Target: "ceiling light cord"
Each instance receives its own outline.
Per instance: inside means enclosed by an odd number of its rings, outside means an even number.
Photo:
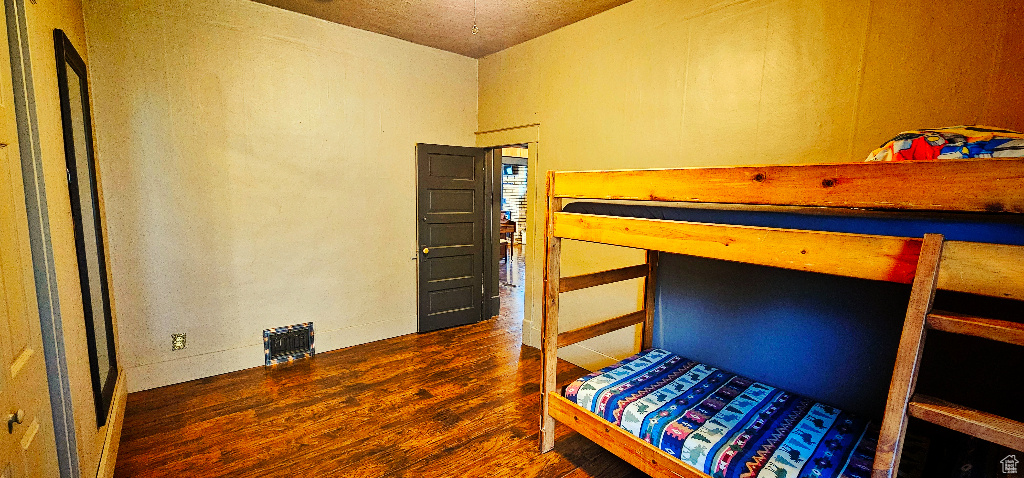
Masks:
[[[473,21],[472,34],[474,35],[478,34],[479,30],[478,26],[477,25],[477,4],[476,0],[474,0],[473,5]]]

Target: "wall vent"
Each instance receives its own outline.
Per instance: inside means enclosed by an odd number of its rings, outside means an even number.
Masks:
[[[268,366],[313,356],[315,352],[313,322],[309,322],[301,324],[293,325],[264,330],[263,334],[265,357],[265,365]]]

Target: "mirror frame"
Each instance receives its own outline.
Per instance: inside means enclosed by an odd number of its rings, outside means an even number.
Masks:
[[[68,185],[75,236],[75,242],[83,304],[83,309],[98,428],[105,425],[118,375],[117,360],[108,282],[104,232],[97,187],[98,179],[95,162],[86,64],[62,30],[54,29],[54,37],[65,155],[68,174]],[[83,225],[75,146],[74,127],[72,120],[68,66],[75,72],[79,80],[77,87],[81,91],[85,152],[90,183],[94,231],[88,231],[92,238],[88,237]],[[102,320],[105,327],[109,368],[105,383],[100,382],[95,320]],[[99,273],[99,291],[92,291],[88,276],[85,241],[91,239],[96,241]],[[103,318],[93,317],[93,298],[103,301]]]

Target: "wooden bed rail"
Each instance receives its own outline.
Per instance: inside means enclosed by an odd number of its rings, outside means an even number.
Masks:
[[[913,280],[921,246],[921,238],[914,238],[685,222],[558,212],[552,215],[552,233],[555,237],[674,253],[858,278],[910,284]],[[1017,246],[953,241],[947,241],[943,253],[943,269],[939,277],[938,289],[1024,300],[1024,248]]]
[[[594,324],[558,334],[557,339],[557,347],[564,347],[617,330],[630,326],[644,323],[648,311],[642,309]]]
[[[645,288],[650,291],[650,303],[645,299],[645,308],[640,310],[609,319],[573,330],[559,333],[557,337],[557,347],[561,348],[623,328],[644,323],[643,338],[645,342],[649,341],[653,324],[653,298],[654,276],[653,269],[656,265],[657,257],[656,253],[648,253],[648,263],[581,275],[563,277],[559,279],[559,293],[569,292],[586,288],[639,278],[645,278]],[[649,343],[644,347],[650,347]]]
[[[645,264],[638,265],[581,275],[564,277],[560,278],[559,288],[559,292],[563,293],[595,286],[608,284],[625,280],[644,277],[648,275],[648,266]]]
[[[761,166],[601,171],[562,171],[554,173],[555,186],[551,194],[558,198],[691,202],[763,205],[939,211],[960,211],[1024,213],[1024,157],[941,161],[769,166]]]
[[[569,400],[554,392],[545,397],[551,404],[550,410],[554,417],[563,423],[571,424],[572,428],[593,441],[599,444],[647,474],[656,477],[683,478],[707,478],[707,476],[689,465],[663,452],[658,448],[632,435],[623,429],[592,413],[576,405]]]

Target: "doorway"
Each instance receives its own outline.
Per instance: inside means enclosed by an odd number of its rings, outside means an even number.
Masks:
[[[500,151],[501,165],[500,232],[498,245],[500,253],[498,268],[502,326],[510,330],[522,330],[525,310],[525,282],[527,254],[528,226],[527,215],[528,211],[529,149],[528,143],[503,147],[494,151]]]
[[[464,325],[496,317],[501,317],[501,326],[512,331],[523,331],[526,296],[526,249],[528,241],[528,210],[529,146],[525,144],[480,148],[419,144],[417,148],[417,207],[418,331],[423,332]]]
[[[519,148],[518,154],[510,154],[506,157],[515,158],[521,155],[526,155],[526,206],[522,211],[525,218],[522,229],[518,222],[513,254],[518,254],[511,262],[521,261],[517,276],[506,283],[515,283],[517,287],[498,287],[499,295],[503,292],[499,317],[505,317],[499,326],[508,330],[514,334],[521,329],[521,343],[538,349],[540,344],[540,323],[541,309],[538,295],[543,289],[542,279],[543,261],[530,259],[543,257],[543,223],[546,200],[543,189],[544,175],[540,166],[540,123],[531,123],[476,132],[476,145],[495,151],[499,164],[506,155],[502,153],[505,148]],[[508,263],[497,262],[502,266]],[[499,173],[497,180],[502,181]],[[519,157],[515,162],[522,162]]]
[[[524,272],[517,264],[524,265],[525,257],[523,253],[527,238],[527,202],[528,166],[528,145],[518,145],[501,148],[501,192],[500,207],[501,217],[499,242],[501,270],[500,281],[503,286],[514,287],[522,287]]]

